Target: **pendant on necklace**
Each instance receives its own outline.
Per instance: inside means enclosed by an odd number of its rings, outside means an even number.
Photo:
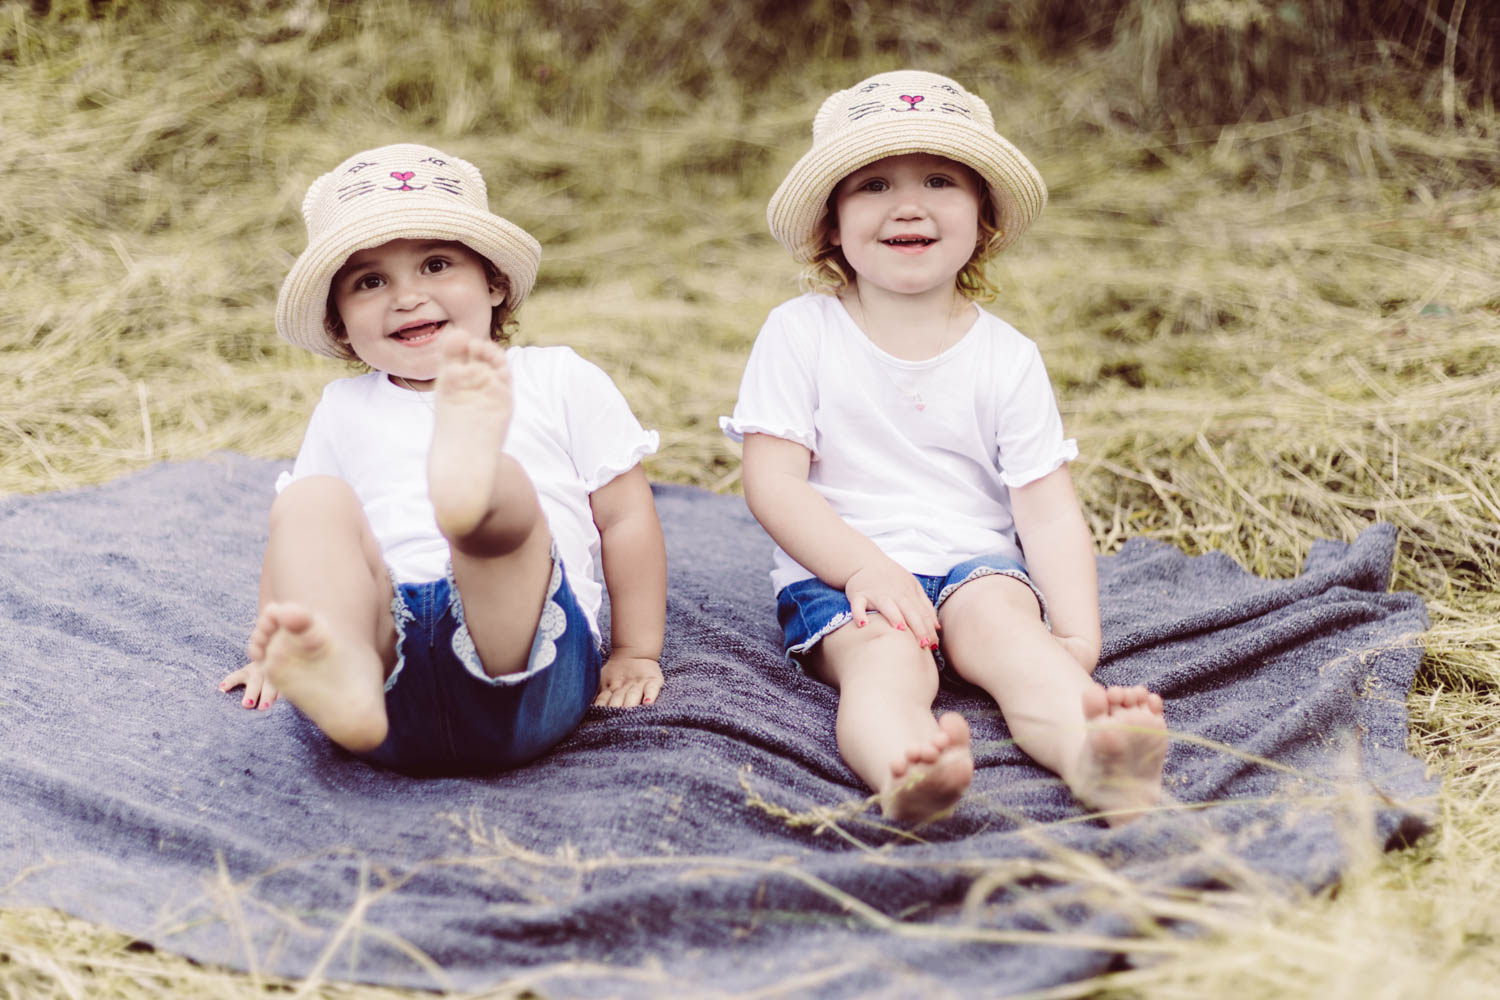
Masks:
[[[915,398],[915,408],[919,411],[924,411],[926,407],[924,402],[919,394]]]

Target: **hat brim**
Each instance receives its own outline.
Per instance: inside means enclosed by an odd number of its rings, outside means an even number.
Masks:
[[[494,214],[453,203],[451,199],[414,199],[399,208],[356,220],[323,235],[298,256],[280,290],[275,317],[278,334],[290,343],[319,354],[344,360],[348,355],[324,326],[332,278],[353,253],[402,238],[450,240],[461,243],[487,259],[508,279],[507,307],[514,313],[530,292],[537,276],[541,245],[523,229]]]
[[[997,133],[973,125],[956,123],[946,117],[941,121],[892,121],[856,130],[810,149],[793,167],[768,203],[767,218],[772,235],[801,263],[810,263],[819,248],[818,229],[829,198],[840,181],[851,173],[883,157],[925,152],[971,166],[986,183],[999,216],[1000,234],[992,247],[999,252],[1014,243],[1040,214],[1047,200],[1047,189],[1038,171],[1023,154]]]

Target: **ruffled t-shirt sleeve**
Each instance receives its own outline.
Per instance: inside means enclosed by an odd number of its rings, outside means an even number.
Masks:
[[[753,345],[742,380],[733,416],[719,418],[721,430],[734,441],[742,442],[745,434],[760,433],[792,441],[805,447],[817,457],[817,444],[814,417],[817,404],[816,371],[818,345],[817,332],[792,322],[785,307],[772,311]]]
[[[559,348],[558,355],[559,398],[563,408],[563,418],[568,440],[567,449],[582,482],[591,493],[634,467],[646,456],[655,452],[659,444],[658,432],[645,430],[635,416],[622,393],[604,371],[567,348]]]
[[[1034,343],[1028,341],[1025,350],[1017,360],[1015,382],[998,414],[994,440],[1001,479],[1007,487],[1018,488],[1042,478],[1066,463],[1077,458],[1078,451],[1075,440],[1064,438],[1063,426],[1053,390],[1041,356]]]

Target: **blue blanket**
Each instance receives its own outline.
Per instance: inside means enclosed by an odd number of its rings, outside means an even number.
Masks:
[[[1436,784],[1405,749],[1407,696],[1427,619],[1419,597],[1387,591],[1396,533],[1374,524],[1351,543],[1318,542],[1295,580],[1257,579],[1219,553],[1192,558],[1167,545],[1138,538],[1099,562],[1105,645],[1101,682],[1147,685],[1163,694],[1172,739],[1166,785],[1176,805],[1119,830],[1086,818],[1057,780],[1015,749],[994,706],[971,689],[945,688],[936,707],[964,712],[976,736],[974,787],[952,818],[916,831],[883,825],[833,744],[834,692],[782,663],[767,576],[771,545],[739,500],[679,486],[656,489],[671,565],[664,692],[656,705],[638,710],[592,709],[577,732],[540,763],[487,778],[417,779],[377,771],[334,748],[287,704],[249,713],[214,685],[243,655],[276,463],[230,455],[159,467],[97,488],[0,500],[0,906],[49,905],[199,960],[265,972],[439,989],[529,985],[551,997],[747,991],[775,984],[791,995],[993,995],[1075,980],[1157,954],[1177,912],[1163,902],[1179,889],[1225,887],[1293,894],[1335,882],[1352,851],[1404,844],[1427,829]]]

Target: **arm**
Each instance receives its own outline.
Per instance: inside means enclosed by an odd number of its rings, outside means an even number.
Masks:
[[[1028,573],[1046,598],[1053,635],[1086,670],[1092,672],[1100,656],[1101,640],[1097,577],[1092,539],[1075,492],[1066,463],[1044,477],[1009,492],[1017,532],[1023,546]]]
[[[647,478],[639,464],[594,491],[589,497],[594,519],[600,533],[603,576],[611,604],[611,654],[603,667],[596,705],[627,707],[654,701],[664,682],[659,663],[664,635],[667,572],[664,540]]]
[[[830,586],[843,589],[849,598],[857,626],[863,627],[867,610],[878,611],[894,628],[909,629],[924,647],[937,644],[937,612],[912,574],[884,554],[873,542],[846,524],[808,481],[811,456],[806,446],[766,434],[750,433],[743,438],[743,477],[747,506],[773,539],[794,559]]]

